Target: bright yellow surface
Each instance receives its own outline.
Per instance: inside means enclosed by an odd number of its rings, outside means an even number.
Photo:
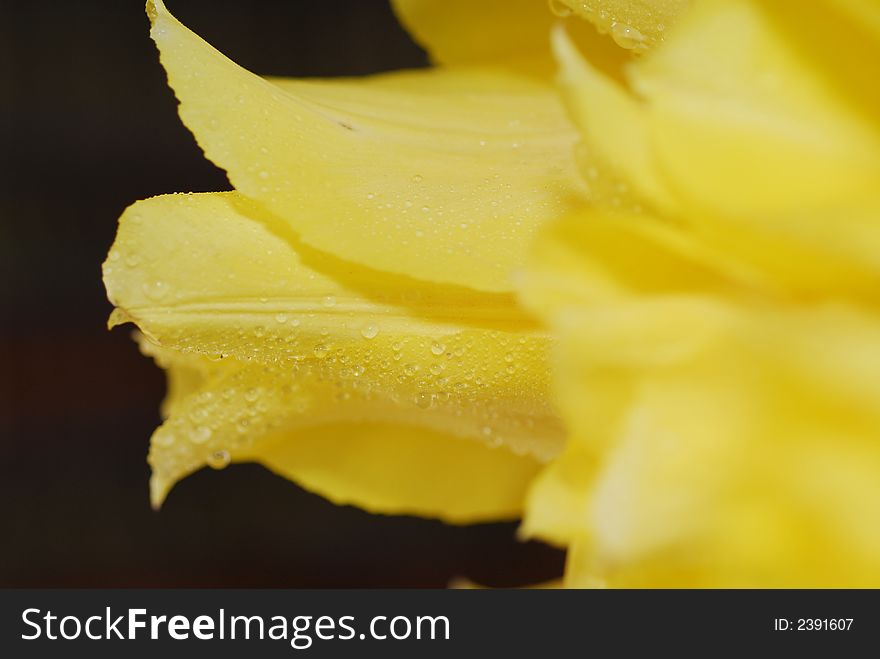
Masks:
[[[227,171],[234,187],[282,218],[307,244],[353,262],[422,279],[499,292],[511,291],[510,276],[522,263],[531,240],[546,221],[575,206],[581,186],[575,173],[571,148],[576,138],[552,85],[500,69],[431,70],[344,81],[290,81],[276,86],[240,68],[183,26],[157,2],[152,5],[152,34],[180,105],[180,117],[193,132],[208,158]]]
[[[880,443],[880,307],[877,294],[880,215],[880,106],[863,76],[880,64],[869,4],[706,1],[683,16],[664,44],[627,67],[628,84],[606,78],[561,34],[555,39],[568,106],[582,133],[582,172],[591,185],[595,208],[567,216],[538,239],[521,298],[544,319],[560,341],[555,372],[559,405],[571,433],[564,454],[543,471],[531,490],[523,532],[570,547],[566,581],[569,586],[703,587],[880,586]],[[859,63],[856,73],[836,68],[846,62]],[[827,40],[805,48],[817,34]]]
[[[396,0],[394,9],[439,67],[352,80],[264,80],[239,68],[175,20],[158,0],[148,4],[153,34],[185,121],[210,159],[228,171],[235,193],[159,196],[128,208],[103,271],[116,322],[134,321],[142,332],[141,349],[169,371],[169,392],[150,452],[153,502],[158,505],[176,481],[200,467],[253,459],[331,500],[378,512],[419,514],[464,523],[524,516],[521,534],[568,547],[566,586],[880,586],[880,173],[880,6],[872,0],[532,0]]]
[[[370,424],[369,437],[382,430],[396,454],[404,437],[411,437],[437,465],[440,458],[427,448],[442,446],[440,437],[450,438],[450,454],[497,463],[501,474],[513,468],[518,484],[514,497],[498,501],[475,495],[498,486],[505,493],[511,486],[491,471],[472,487],[461,481],[462,498],[471,501],[471,509],[439,506],[440,495],[423,504],[408,496],[392,503],[389,493],[358,499],[359,490],[343,493],[313,479],[304,484],[333,498],[356,502],[369,509],[406,510],[456,520],[514,514],[529,474],[561,449],[562,429],[548,398],[547,335],[517,308],[510,297],[446,285],[431,285],[350,264],[300,245],[282,222],[236,192],[194,195],[168,195],[136,203],[121,217],[119,233],[103,270],[109,297],[118,308],[113,322],[134,321],[171,371],[169,419],[153,440],[154,500],[158,503],[175,481],[207,462],[217,451],[228,451],[234,459],[257,459],[290,476],[300,472],[282,456],[316,462],[320,437],[326,437],[327,462],[339,461],[344,429],[361,455],[368,449],[355,432],[358,423]],[[263,449],[277,442],[280,431],[294,443],[303,436],[304,446]],[[410,471],[391,461],[379,481]],[[234,427],[244,419],[240,435]],[[341,471],[334,482],[347,479]]]

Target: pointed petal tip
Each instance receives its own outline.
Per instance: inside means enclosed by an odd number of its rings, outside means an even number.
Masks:
[[[149,19],[153,24],[160,14],[168,13],[167,9],[162,1],[163,0],[147,0],[146,5],[146,12]]]
[[[150,479],[149,486],[150,502],[151,508],[155,511],[159,511],[163,504],[171,487],[164,479],[158,477],[154,472]]]
[[[107,322],[107,329],[111,330],[115,327],[129,322],[133,322],[131,316],[124,310],[120,308],[115,308],[110,315]]]

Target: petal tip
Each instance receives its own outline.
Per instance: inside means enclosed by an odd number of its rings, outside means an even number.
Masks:
[[[161,508],[171,488],[169,484],[155,473],[151,476],[149,485],[150,495],[150,502],[151,508],[155,511],[159,511]]]
[[[168,13],[166,8],[162,0],[147,0],[146,5],[146,12],[149,19],[153,24],[156,21],[160,14]]]

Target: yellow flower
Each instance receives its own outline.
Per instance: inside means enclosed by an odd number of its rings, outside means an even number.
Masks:
[[[537,470],[560,451],[565,435],[549,396],[548,333],[518,306],[511,283],[541,225],[574,207],[582,188],[572,154],[577,136],[551,83],[526,72],[483,63],[354,79],[324,80],[263,79],[237,66],[178,22],[158,0],[147,4],[154,38],[184,119],[208,158],[226,170],[236,192],[161,196],[134,204],[124,214],[103,272],[108,294],[116,308],[110,324],[132,321],[140,328],[142,349],[169,372],[167,419],[151,438],[152,500],[158,506],[176,481],[206,464],[220,468],[233,461],[257,461],[331,500],[385,513],[414,513],[460,523],[520,516],[526,489]]]
[[[880,18],[880,5],[865,0],[395,0],[397,15],[439,66],[360,79],[314,80],[261,79],[237,66],[180,24],[157,0],[147,3],[153,34],[184,120],[208,158],[227,171],[235,192],[163,196],[136,203],[125,212],[103,272],[116,323],[132,321],[140,328],[142,351],[168,370],[169,392],[150,450],[153,501],[157,506],[177,480],[205,465],[254,460],[337,502],[462,522],[525,516],[521,533],[569,548],[566,586],[880,586],[880,257]]]
[[[880,59],[880,4],[857,0],[824,0],[815,2],[706,0],[697,3],[654,50],[626,68],[624,81],[603,74],[559,31],[554,38],[565,98],[582,135],[578,161],[592,192],[594,209],[573,213],[541,235],[522,295],[559,338],[557,380],[560,406],[571,433],[564,454],[541,475],[530,495],[524,532],[569,546],[567,585],[666,586],[880,586],[880,287],[880,91],[875,79]]]

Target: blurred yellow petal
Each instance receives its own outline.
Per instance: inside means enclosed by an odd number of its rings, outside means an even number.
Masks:
[[[535,242],[528,275],[520,279],[520,297],[527,307],[551,324],[562,314],[600,303],[615,303],[637,295],[668,293],[684,298],[706,294],[762,296],[773,300],[784,294],[764,273],[748,266],[658,217],[647,214],[615,213],[595,209],[570,215],[549,226]]]
[[[458,284],[489,291],[510,291],[510,273],[522,264],[530,240],[545,221],[575,204],[580,186],[570,150],[576,138],[551,85],[503,71],[426,71],[358,81],[290,82],[275,86],[232,63],[173,18],[158,0],[149,4],[153,37],[180,104],[180,116],[196,136],[207,157],[225,169],[236,189],[261,203],[288,223],[306,243],[356,263],[425,280]]]
[[[719,215],[767,223],[771,214],[782,214],[805,208],[823,209],[830,204],[876,197],[880,175],[880,126],[875,119],[869,122],[840,89],[828,81],[793,44],[785,28],[756,2],[703,2],[680,23],[674,38],[632,69],[633,87],[650,102],[649,127],[654,158],[668,185],[700,214]],[[821,26],[815,25],[812,34],[822,34]]]
[[[201,377],[211,381],[211,409],[196,414],[202,422],[174,430],[175,447],[189,437],[213,437],[218,441],[168,468],[157,469],[157,501],[175,481],[202,463],[213,452],[231,449],[225,443],[247,402],[247,391],[271,408],[263,413],[270,424],[292,415],[287,427],[360,423],[420,428],[426,437],[451,436],[489,447],[501,447],[545,462],[561,448],[562,428],[550,403],[547,361],[550,339],[506,296],[446,285],[420,283],[346,263],[298,244],[284,224],[238,193],[159,196],[133,205],[121,218],[118,235],[104,268],[107,293],[118,309],[115,322],[134,321],[151,343],[201,361],[172,368],[172,383],[190,395]],[[179,422],[175,418],[192,418],[170,404],[172,430]],[[249,421],[245,439],[253,441],[256,425]],[[470,451],[482,455],[477,449],[450,449],[450,455]],[[232,391],[228,400],[219,390]],[[281,462],[280,471],[292,469]]]
[[[450,65],[481,63],[497,63],[508,64],[512,61],[527,65],[528,60],[547,61],[549,52],[549,33],[555,18],[542,0],[392,0],[392,6],[401,22],[419,44],[429,52],[434,63]]]
[[[737,271],[687,236],[647,216],[605,215],[594,212],[568,218],[541,237],[523,287],[524,300],[554,329],[558,338],[556,376],[559,405],[571,434],[564,452],[538,476],[529,494],[522,534],[570,547],[566,583],[574,587],[867,586],[880,584],[880,534],[870,521],[880,515],[880,445],[880,397],[874,384],[880,364],[880,314],[848,303],[805,304]]]
[[[829,39],[821,40],[823,52],[836,43],[834,71],[871,70],[855,61],[880,61],[880,51],[873,52],[859,40],[854,48],[840,47],[841,31],[855,28],[819,2],[796,12],[797,20],[785,22],[773,12],[784,12],[780,4],[704,2],[684,20],[671,41],[628,68],[635,93],[596,70],[560,32],[554,40],[562,68],[563,90],[573,118],[582,132],[581,169],[595,203],[611,209],[652,209],[690,241],[715,254],[724,254],[725,268],[732,265],[800,296],[832,291],[873,300],[880,280],[880,191],[880,104],[867,98],[878,91],[868,80],[833,79],[812,61],[815,39],[801,44],[821,26]],[[841,53],[849,53],[850,66],[844,66]]]
[[[646,111],[621,83],[609,77],[582,56],[562,29],[554,31],[553,45],[560,68],[559,81],[572,119],[580,130],[583,141],[579,146],[579,164],[581,172],[588,184],[593,202],[613,207],[636,207],[645,202],[667,209],[674,204],[664,187],[652,162],[646,120]]]
[[[573,13],[563,3],[538,0],[391,0],[400,22],[428,52],[435,63],[443,65],[487,65],[498,66],[547,77],[555,73],[556,67],[550,51],[551,26]],[[604,70],[615,71],[629,58],[609,37],[602,36],[589,24],[576,18],[565,22],[566,28],[584,51],[590,53],[591,61]]]
[[[663,41],[668,31],[694,0],[550,0],[551,6],[555,6],[557,13],[571,12],[592,22],[601,33],[610,33],[619,46],[641,52],[650,49]]]

